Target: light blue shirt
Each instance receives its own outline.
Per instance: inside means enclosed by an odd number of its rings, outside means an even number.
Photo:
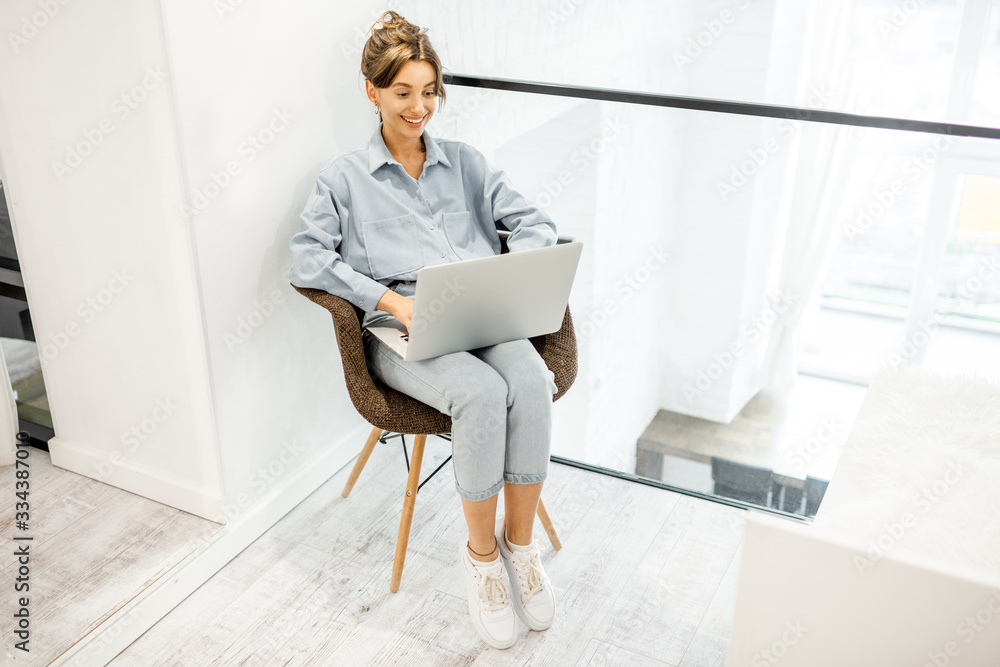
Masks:
[[[415,281],[420,267],[500,254],[498,224],[509,230],[508,251],[513,252],[555,245],[558,235],[555,222],[514,188],[503,171],[492,165],[480,151],[459,140],[436,140],[423,131],[426,157],[419,179],[413,179],[387,149],[379,125],[366,147],[337,156],[322,168],[301,215],[301,229],[290,240],[292,264],[288,279],[296,286],[321,289],[347,300],[365,311],[364,327],[393,316],[375,307],[393,281]],[[412,296],[412,287],[399,292]]]

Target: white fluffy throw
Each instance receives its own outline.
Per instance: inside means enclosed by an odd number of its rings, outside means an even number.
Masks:
[[[995,580],[1000,579],[1000,386],[995,379],[972,375],[943,375],[906,365],[895,368],[883,368],[875,373],[828,490],[815,519],[815,525],[859,536],[868,548],[868,559],[872,564],[889,553],[915,554]]]

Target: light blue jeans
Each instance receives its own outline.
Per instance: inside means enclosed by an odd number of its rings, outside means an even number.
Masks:
[[[525,338],[467,351],[458,352],[418,361],[405,361],[365,328],[362,333],[369,372],[390,387],[415,398],[452,417],[452,455],[456,488],[460,496],[471,501],[482,501],[500,492],[505,481],[517,484],[537,483],[545,480],[550,456],[552,400],[558,390],[552,372],[529,340]]]

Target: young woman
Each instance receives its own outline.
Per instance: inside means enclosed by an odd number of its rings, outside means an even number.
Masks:
[[[289,278],[297,286],[319,288],[350,301],[365,312],[362,327],[369,371],[388,385],[452,416],[453,470],[469,530],[460,553],[473,623],[483,640],[497,648],[508,648],[516,638],[515,616],[533,630],[545,630],[553,622],[556,608],[553,590],[540,561],[541,544],[532,538],[534,519],[549,460],[554,376],[527,338],[415,362],[403,360],[366,329],[374,324],[394,320],[410,329],[416,273],[423,266],[500,254],[497,222],[509,230],[508,248],[511,253],[556,244],[557,232],[553,221],[513,188],[508,178],[476,149],[460,141],[435,140],[425,131],[439,100],[445,101],[441,64],[424,31],[390,10],[375,24],[363,50],[361,67],[368,98],[381,121],[366,147],[334,158],[321,170],[301,217],[302,228],[290,241],[293,263]],[[505,514],[495,515],[499,490],[505,493]]]

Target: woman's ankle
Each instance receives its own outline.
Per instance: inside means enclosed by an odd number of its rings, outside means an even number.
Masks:
[[[480,562],[490,562],[495,560],[498,556],[498,546],[494,538],[492,550],[488,553],[484,550],[474,550],[469,540],[467,543],[467,550],[472,560]]]

